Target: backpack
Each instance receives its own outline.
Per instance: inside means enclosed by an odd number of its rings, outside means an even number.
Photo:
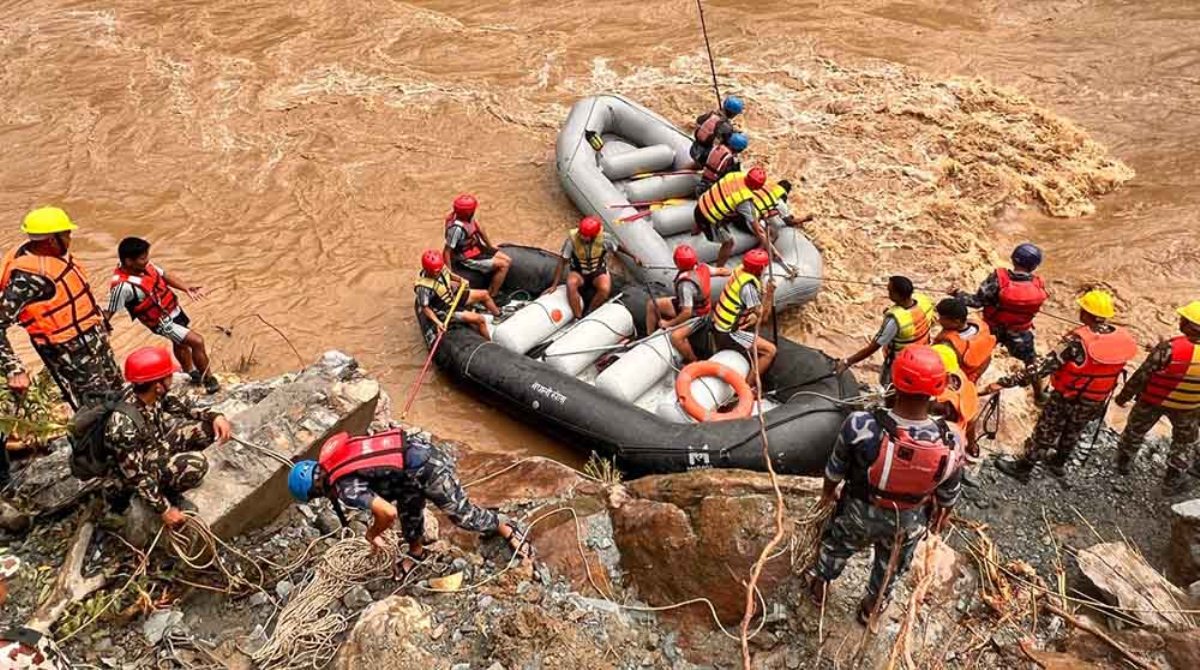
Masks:
[[[107,475],[113,466],[111,451],[105,442],[105,433],[108,420],[114,412],[120,412],[130,419],[139,433],[146,429],[145,419],[135,406],[118,398],[110,398],[84,408],[75,414],[67,427],[72,449],[70,465],[73,476],[81,480],[86,480]]]

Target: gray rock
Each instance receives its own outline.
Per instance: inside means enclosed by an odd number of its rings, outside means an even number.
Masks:
[[[317,518],[317,511],[313,509],[313,505],[297,505],[297,509],[304,518],[307,523],[314,523]]]
[[[22,534],[26,532],[30,526],[31,522],[31,518],[26,514],[2,501],[0,501],[0,529],[13,534]]]
[[[157,645],[168,631],[179,626],[183,619],[183,613],[175,610],[159,610],[150,615],[143,624],[142,633],[151,646]]]
[[[570,599],[579,609],[610,614],[620,616],[622,611],[619,605],[605,600],[596,599],[579,596],[574,596]]]
[[[484,610],[488,608],[494,601],[493,597],[485,594],[479,597],[477,601],[477,606],[480,610]]]
[[[288,580],[280,580],[275,587],[276,594],[280,600],[286,601],[290,595],[294,588],[294,584]]]
[[[342,599],[343,604],[351,611],[356,611],[366,607],[374,602],[374,598],[364,586],[360,585],[356,585],[350,589]]]
[[[334,533],[340,530],[342,526],[340,520],[334,512],[330,510],[323,510],[316,515],[315,526],[322,534],[329,534]]]
[[[264,591],[258,591],[251,596],[248,600],[248,604],[252,607],[259,607],[264,606],[270,603],[270,598]]]
[[[471,670],[471,667],[469,663],[458,663],[451,666],[450,670]]]
[[[1171,505],[1171,540],[1168,555],[1168,577],[1175,583],[1190,584],[1200,579],[1200,499],[1195,499]]]
[[[506,670],[504,665],[499,662],[494,662],[492,665],[488,666],[487,670]]]

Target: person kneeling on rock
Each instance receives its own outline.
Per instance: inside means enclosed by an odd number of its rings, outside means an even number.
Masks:
[[[327,496],[342,504],[371,512],[373,521],[366,533],[366,540],[381,549],[387,549],[382,534],[400,520],[403,537],[410,552],[401,562],[401,571],[408,575],[425,556],[423,540],[425,501],[431,501],[462,529],[477,533],[498,534],[509,542],[515,553],[524,558],[529,555],[525,534],[515,522],[494,511],[472,504],[458,479],[453,461],[445,452],[424,440],[395,429],[369,436],[351,437],[346,433],[335,434],[321,448],[317,461],[307,460],[294,464],[288,479],[289,491],[300,503]]]

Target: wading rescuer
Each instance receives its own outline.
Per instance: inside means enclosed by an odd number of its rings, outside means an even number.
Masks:
[[[194,384],[202,384],[208,394],[216,393],[220,387],[216,378],[212,376],[204,339],[190,328],[190,319],[181,306],[173,288],[183,291],[194,301],[204,298],[203,287],[188,285],[174,273],[169,274],[149,260],[150,243],[138,237],[127,237],[118,244],[119,264],[112,277],[106,316],[110,317],[123,307],[128,311],[130,317],[139,321],[153,332],[171,341],[175,356]]]
[[[481,314],[463,309],[468,305],[480,303],[495,317],[501,312],[489,293],[482,289],[469,289],[465,279],[451,273],[444,263],[443,255],[435,249],[424,251],[421,259],[422,269],[414,283],[417,302],[426,317],[440,330],[444,330],[443,321],[453,305],[454,311],[450,321],[468,325],[476,329],[485,340],[490,340],[487,321]],[[461,289],[464,295],[455,303],[455,298]]]
[[[892,362],[901,351],[912,345],[928,345],[931,341],[931,328],[934,318],[934,304],[926,294],[915,292],[911,280],[903,276],[891,276],[888,282],[888,297],[894,304],[884,312],[883,323],[873,340],[854,354],[839,362],[835,370],[839,373],[870,357],[882,347],[887,351],[879,379],[883,387],[892,379],[891,370]]]
[[[752,195],[766,184],[767,172],[761,167],[755,167],[747,171],[735,171],[724,176],[700,197],[694,209],[694,232],[703,234],[708,241],[719,243],[720,247],[715,265],[723,268],[733,251],[734,241],[731,225],[739,222],[748,230],[753,230],[758,216]]]
[[[122,386],[121,376],[108,340],[108,328],[84,270],[69,252],[72,231],[78,228],[63,210],[56,207],[45,207],[30,211],[23,220],[22,230],[30,239],[8,252],[4,259],[0,282],[0,367],[7,378],[7,386],[18,395],[29,389],[30,379],[7,336],[8,327],[18,323],[26,330],[35,350],[62,391],[65,400],[75,409]]]
[[[289,491],[299,501],[304,503],[325,496],[339,504],[370,512],[373,518],[365,539],[377,548],[386,548],[382,534],[391,528],[399,517],[402,536],[410,549],[400,564],[405,575],[424,559],[425,503],[431,502],[446,514],[459,528],[476,533],[497,534],[506,539],[515,553],[525,558],[530,555],[526,535],[515,522],[496,512],[472,504],[458,479],[453,460],[444,451],[424,440],[395,429],[369,436],[351,437],[345,433],[334,435],[321,447],[317,461],[302,461],[293,466],[288,479]]]
[[[858,609],[858,620],[865,625],[872,615],[885,609],[891,590],[909,567],[917,543],[930,527],[937,533],[957,501],[961,490],[962,438],[944,419],[929,417],[930,399],[944,393],[948,376],[940,356],[928,346],[910,346],[899,353],[894,364],[892,383],[897,391],[893,408],[853,412],[846,418],[826,466],[822,505],[837,504],[835,515],[824,531],[817,561],[809,576],[810,594],[819,607],[825,601],[829,583],[839,577],[851,555],[873,544],[873,564],[865,595]]]
[[[973,294],[951,289],[950,294],[962,300],[970,307],[983,309],[983,318],[997,340],[1015,358],[1027,366],[1033,365],[1037,357],[1035,345],[1034,319],[1048,296],[1042,278],[1033,273],[1043,260],[1041,249],[1031,243],[1021,243],[1011,253],[1012,269],[996,268]],[[1040,401],[1042,396],[1042,381],[1040,377],[1033,381],[1034,396]]]
[[[936,305],[937,317],[941,330],[934,339],[934,344],[945,344],[955,353],[959,366],[964,374],[973,382],[977,382],[990,365],[997,340],[991,333],[986,323],[969,318],[967,306],[958,298],[945,298]]]
[[[731,349],[738,351],[750,358],[757,347],[757,367],[760,375],[765,374],[772,364],[777,352],[776,346],[764,337],[755,335],[756,325],[761,331],[761,322],[765,321],[766,313],[764,303],[769,305],[773,298],[774,284],[768,284],[764,292],[761,276],[770,263],[766,250],[756,248],[746,253],[741,264],[733,272],[712,311],[712,325],[716,338],[716,345],[719,350]],[[753,365],[746,376],[753,387],[757,381]]]
[[[1048,470],[1057,477],[1065,477],[1067,464],[1086,425],[1097,419],[1103,420],[1107,404],[1126,365],[1137,354],[1137,344],[1129,331],[1107,322],[1116,314],[1112,296],[1103,290],[1091,290],[1077,300],[1080,307],[1079,320],[1084,324],[1068,333],[1054,351],[1016,374],[1002,378],[983,391],[985,395],[1010,387],[1028,385],[1035,379],[1051,375],[1052,393],[1043,408],[1021,459],[1000,461],[996,465],[1000,471],[1026,482],[1038,459],[1047,459]]]
[[[1169,493],[1179,492],[1185,482],[1184,474],[1189,468],[1192,475],[1200,477],[1200,468],[1197,464],[1195,450],[1200,444],[1200,301],[1195,301],[1178,309],[1180,335],[1157,345],[1115,398],[1115,402],[1123,407],[1136,396],[1136,402],[1129,415],[1126,427],[1118,443],[1117,468],[1121,474],[1128,474],[1145,435],[1164,415],[1172,426],[1172,444],[1162,488]]]
[[[211,445],[225,442],[231,436],[231,425],[224,415],[196,407],[190,399],[170,393],[173,373],[179,370],[166,348],[144,347],[131,352],[124,364],[125,378],[132,386],[123,393],[116,402],[110,401],[77,414],[76,425],[82,433],[89,433],[88,418],[104,420],[102,439],[91,443],[87,449],[102,449],[115,467],[108,477],[118,493],[110,496],[115,512],[121,512],[134,492],[159,515],[167,527],[176,527],[184,522],[179,495],[198,486],[208,471],[208,463],[201,451]],[[77,441],[75,449],[82,448]]]
[[[725,142],[736,130],[732,123],[733,119],[744,111],[744,102],[736,96],[727,96],[722,102],[721,109],[707,112],[696,119],[697,128],[694,133],[694,138],[690,151],[690,156],[698,166],[704,166],[708,158],[709,153],[716,144]]]
[[[478,203],[475,197],[469,194],[461,194],[454,200],[451,211],[445,218],[445,246],[443,250],[444,263],[453,268],[455,264],[490,276],[490,283],[487,292],[494,297],[500,290],[511,266],[511,258],[493,245],[484,229],[475,218]]]
[[[724,142],[714,147],[709,153],[702,170],[700,180],[695,189],[695,195],[698,199],[704,193],[715,183],[728,173],[741,170],[739,159],[740,154],[748,147],[748,137],[743,133],[735,132]]]
[[[568,299],[574,316],[577,319],[601,306],[608,300],[612,286],[607,264],[608,255],[612,252],[624,253],[640,265],[640,261],[622,245],[617,238],[604,231],[602,219],[591,214],[579,222],[577,229],[570,232],[561,250],[561,257],[549,287],[543,294],[553,293],[561,282],[563,270],[569,265],[570,270],[567,276]],[[582,292],[589,286],[595,291],[586,311],[583,307]]]
[[[697,358],[688,338],[705,332],[711,322],[709,315],[713,306],[710,297],[712,276],[730,276],[733,272],[726,268],[715,268],[699,262],[695,249],[689,245],[683,243],[674,250],[674,262],[678,271],[674,280],[674,297],[661,297],[647,303],[646,316],[647,332],[653,332],[659,328],[668,329],[671,343],[687,363],[696,362]],[[682,325],[695,317],[695,321],[690,325]]]

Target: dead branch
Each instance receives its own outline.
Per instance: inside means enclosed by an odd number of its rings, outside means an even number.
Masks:
[[[82,600],[105,585],[106,577],[102,574],[87,578],[83,576],[84,563],[95,528],[91,521],[83,521],[77,531],[72,545],[65,557],[54,586],[47,600],[36,610],[25,626],[45,634],[70,605]]]
[[[1130,663],[1141,670],[1154,670],[1154,666],[1132,653],[1117,641],[1102,631],[1046,600],[1042,600],[1042,606],[1050,612],[1060,617],[1070,625],[1094,636],[1108,645]]]

